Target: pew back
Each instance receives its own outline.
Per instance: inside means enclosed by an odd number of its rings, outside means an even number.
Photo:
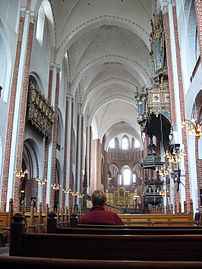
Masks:
[[[182,214],[176,215],[164,214],[166,215],[160,214],[119,214],[119,216],[126,225],[139,226],[183,226],[193,226],[194,223],[192,214]]]
[[[98,260],[64,259],[47,258],[17,257],[13,257],[0,257],[0,265],[3,267],[13,266],[17,266],[17,268],[27,268],[31,269],[40,268],[46,268],[50,269],[61,268],[72,268],[76,269],[80,268],[81,269],[86,268],[99,269],[97,268],[103,269],[107,268],[109,269],[116,268],[116,269],[139,268],[192,268],[190,269],[197,268],[202,268],[202,262],[177,261],[134,261],[112,260]]]
[[[102,260],[120,260],[118,259],[127,260],[169,260],[178,261],[182,260],[187,261],[202,261],[202,235],[108,235],[60,234],[45,234],[24,233],[20,238],[21,242],[17,246],[17,255],[29,257],[42,257],[79,259]],[[16,255],[15,249],[11,247],[11,251],[10,255]]]
[[[98,234],[102,235],[106,234],[110,235],[139,235],[137,234],[144,235],[177,235],[182,234],[180,235],[191,234],[202,234],[202,228],[198,227],[186,227],[179,226],[176,228],[175,226],[165,227],[164,226],[158,227],[147,227],[139,226],[141,227],[135,226],[126,226],[120,227],[122,226],[116,227],[111,226],[107,227],[96,227],[96,225],[89,227],[75,227],[59,228],[55,228],[53,231],[49,230],[49,232],[57,233],[62,234]]]

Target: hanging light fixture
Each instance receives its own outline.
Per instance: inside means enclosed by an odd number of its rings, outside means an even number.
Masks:
[[[168,159],[169,162],[174,164],[174,165],[180,162],[182,157],[185,155],[184,151],[180,149],[180,144],[170,144],[169,147],[168,151],[167,149],[164,156]]]
[[[58,190],[62,187],[60,184],[54,184],[56,183],[52,184],[51,183],[51,188],[52,186],[53,190],[57,191]]]
[[[158,167],[156,167],[155,171],[157,171],[160,176],[165,177],[168,175],[169,175],[169,172],[173,169],[167,168],[168,169],[162,168],[158,169],[160,168]]]
[[[22,169],[19,170],[14,170],[14,172],[16,176],[17,177],[21,180],[23,177],[24,179],[27,173],[28,175],[28,171],[26,168],[23,172]]]
[[[65,193],[63,194],[69,194],[71,190],[72,189],[63,189],[61,190]]]
[[[198,140],[202,134],[202,121],[196,121],[196,120],[193,114],[192,113],[191,120],[185,119],[182,121],[182,127],[185,127],[187,123],[188,125],[188,131],[190,135],[195,135],[195,136]]]
[[[42,186],[46,184],[48,180],[47,178],[41,178],[43,179],[36,178],[35,179],[40,186]]]

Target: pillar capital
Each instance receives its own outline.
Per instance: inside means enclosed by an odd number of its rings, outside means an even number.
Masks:
[[[50,65],[50,69],[53,70],[55,69],[58,73],[62,70],[61,66],[58,64],[54,62],[51,62]]]
[[[161,0],[160,3],[163,14],[168,13],[168,7],[170,4],[174,6],[176,5],[176,0]]]
[[[74,96],[70,94],[66,94],[66,100],[71,100],[69,99],[73,100],[74,98]]]

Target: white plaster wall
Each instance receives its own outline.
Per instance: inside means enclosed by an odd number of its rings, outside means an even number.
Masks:
[[[195,150],[195,138],[192,136],[188,134],[187,138],[188,148],[189,171],[190,175],[191,198],[193,199],[194,212],[198,206],[197,183],[196,165]],[[200,90],[202,90],[202,69],[200,68],[199,67],[194,78],[190,84],[186,94],[185,97],[186,117],[186,118],[190,120],[191,118],[192,111],[195,101],[195,99]],[[202,150],[200,147],[200,143],[199,145],[199,152],[201,152]]]
[[[0,32],[4,44],[6,56],[6,67],[4,81],[2,81],[3,90],[2,95],[0,99],[0,138],[1,142],[0,151],[0,197],[1,200],[1,189],[3,162],[3,157],[5,148],[4,148],[6,136],[8,111],[9,105],[9,100],[12,78],[13,65],[14,65],[16,49],[17,34],[18,30],[19,15],[20,1],[16,0],[17,1],[7,0],[9,1],[0,0]]]
[[[43,41],[42,46],[41,46],[36,38],[36,23],[35,25],[35,29],[33,38],[32,51],[31,62],[30,71],[35,73],[39,76],[42,83],[45,96],[47,99],[48,93],[48,89],[49,71],[50,65],[51,51],[49,34],[48,32],[47,25],[45,22],[44,33]]]

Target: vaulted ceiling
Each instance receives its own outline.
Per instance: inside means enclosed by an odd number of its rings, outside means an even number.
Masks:
[[[149,35],[151,31],[151,25],[150,21],[156,7],[155,0],[49,0],[53,11],[54,31],[53,41],[58,52],[58,58],[62,58],[66,55],[68,66],[69,93],[75,95],[81,106],[81,112],[88,114],[90,122],[93,127],[93,137],[102,139],[104,133],[109,139],[121,133],[128,133],[140,140],[140,129],[137,123],[137,108],[134,96],[137,89],[143,87],[148,87],[152,85],[152,68],[151,59],[149,54],[150,50]]]

